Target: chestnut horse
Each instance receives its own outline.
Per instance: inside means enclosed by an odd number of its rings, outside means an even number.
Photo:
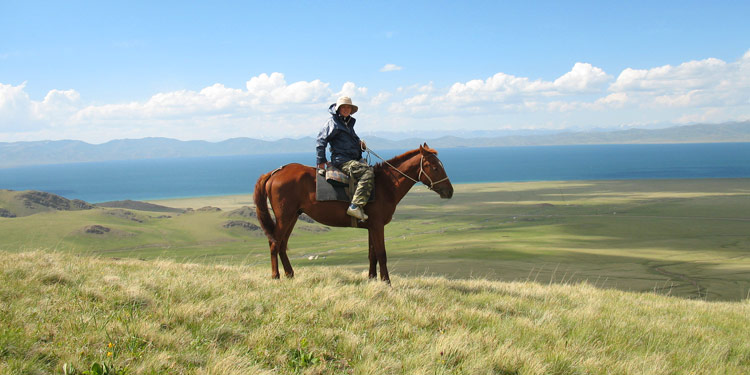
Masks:
[[[304,213],[324,225],[339,227],[351,227],[351,217],[346,214],[348,202],[336,201],[316,201],[316,168],[294,163],[260,176],[255,186],[254,197],[258,219],[269,241],[271,256],[272,278],[279,278],[278,257],[280,257],[286,276],[293,277],[294,272],[287,254],[287,243],[299,215]],[[437,193],[442,198],[452,198],[453,188],[440,161],[437,157],[437,151],[428,147],[426,143],[416,149],[374,166],[375,181],[373,191],[375,200],[363,208],[368,217],[367,221],[357,223],[357,227],[369,229],[369,278],[376,278],[376,263],[380,265],[381,280],[390,283],[386,262],[386,252],[384,240],[384,226],[390,222],[398,204],[416,182],[421,182]],[[275,223],[269,212],[267,200],[269,200],[276,218]]]

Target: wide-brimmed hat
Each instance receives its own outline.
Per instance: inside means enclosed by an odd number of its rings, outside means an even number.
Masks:
[[[358,110],[358,106],[352,104],[352,101],[350,97],[346,96],[342,96],[337,99],[337,100],[335,109],[337,113],[339,108],[342,105],[348,105],[352,107],[352,111],[351,114],[355,114]]]

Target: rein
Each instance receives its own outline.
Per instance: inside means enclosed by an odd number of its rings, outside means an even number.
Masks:
[[[429,180],[430,184],[429,186],[423,183],[426,186],[431,190],[434,190],[434,186],[449,179],[447,176],[444,178],[437,181],[433,181],[429,175],[424,171],[423,164],[424,156],[421,156],[420,163],[420,170],[417,179],[412,178],[402,171],[391,164],[368,147],[366,147],[365,151],[374,155],[381,160],[387,165],[392,168],[398,172],[402,175],[415,183],[419,183],[423,174]]]

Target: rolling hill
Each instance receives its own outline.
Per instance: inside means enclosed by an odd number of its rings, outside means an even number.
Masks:
[[[0,294],[4,302],[0,312],[0,373],[61,373],[74,374],[106,364],[114,373],[141,374],[171,373],[190,374],[547,374],[745,374],[750,372],[750,344],[746,335],[750,320],[750,305],[746,302],[707,302],[650,294],[598,289],[586,283],[551,284],[522,281],[512,283],[482,280],[450,280],[438,277],[394,277],[392,288],[380,282],[368,282],[366,274],[333,267],[311,268],[294,279],[270,280],[265,267],[183,264],[163,260],[145,261],[90,257],[44,251],[11,254],[0,251]]]
[[[73,140],[0,143],[0,168],[45,164],[160,158],[176,158],[300,152],[311,152],[315,142],[312,137],[297,139],[283,139],[275,141],[267,141],[248,138],[234,138],[219,142],[197,141],[182,141],[166,138],[122,139],[100,144],[91,144]],[[392,140],[374,136],[365,137],[370,148],[378,150],[389,149],[410,149],[426,141],[433,147],[441,148],[462,147],[485,147],[596,144],[653,143],[746,142],[750,142],[750,121],[733,123],[688,125],[661,129],[632,129],[615,131],[561,132],[552,134],[524,135],[466,138],[447,136],[436,138],[412,138],[400,140]]]

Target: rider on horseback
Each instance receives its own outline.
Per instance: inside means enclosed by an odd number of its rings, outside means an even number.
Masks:
[[[358,137],[353,128],[356,121],[351,115],[357,112],[358,107],[354,105],[349,97],[344,96],[339,98],[336,103],[329,106],[330,118],[317,136],[317,169],[324,169],[327,162],[326,153],[326,148],[330,143],[331,161],[334,166],[359,181],[350,205],[347,210],[347,214],[363,221],[367,220],[367,216],[362,209],[367,203],[373,187],[374,177],[373,169],[362,158],[362,151],[366,148],[366,144]]]

